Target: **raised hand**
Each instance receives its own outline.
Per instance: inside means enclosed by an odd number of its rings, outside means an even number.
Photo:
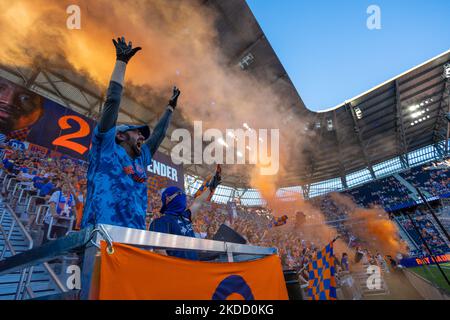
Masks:
[[[112,40],[114,45],[116,49],[116,56],[117,60],[122,61],[126,63],[128,63],[131,58],[139,51],[143,49],[140,47],[133,48],[132,46],[132,42],[131,41],[127,44],[124,37],[122,37],[117,39],[117,41],[114,39]]]
[[[210,187],[211,192],[213,192],[221,182],[222,179],[221,174],[221,167],[218,163],[214,177],[211,180],[209,184],[209,189]]]
[[[173,94],[171,99],[169,101],[169,105],[174,108],[177,106],[177,101],[181,93],[181,92],[175,85],[173,89]]]

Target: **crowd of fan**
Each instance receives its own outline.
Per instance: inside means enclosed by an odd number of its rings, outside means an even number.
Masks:
[[[248,243],[254,245],[278,248],[284,268],[302,270],[303,276],[307,278],[307,265],[318,251],[324,247],[326,243],[313,242],[302,239],[302,234],[285,227],[278,228],[273,225],[274,217],[269,209],[261,207],[257,208],[236,205],[236,216],[232,217],[226,205],[208,202],[204,205],[202,209],[196,216],[193,222],[194,228],[199,237],[211,239],[222,224],[226,224],[243,236]],[[18,181],[29,185],[29,191],[45,199],[42,203],[48,202],[52,195],[61,190],[63,184],[68,184],[82,197],[86,190],[86,174],[87,168],[86,164],[67,158],[49,158],[47,154],[25,150],[16,150],[4,146],[2,151],[5,155],[2,165],[6,172],[15,174]],[[329,214],[328,220],[345,217],[345,212],[339,211],[340,207],[335,205],[329,198],[325,198],[320,210]],[[149,208],[148,223],[159,215],[161,204],[160,195],[156,192],[149,194]],[[339,262],[338,269],[348,269],[348,259],[344,257],[344,268]],[[33,217],[31,217],[27,227],[33,228]],[[346,230],[341,230],[343,234]]]
[[[430,196],[450,196],[450,175],[449,170],[445,168],[436,170],[431,170],[428,168],[434,168],[428,164],[423,166],[410,169],[400,174],[404,179],[410,183],[415,187],[418,187],[425,191]]]
[[[435,255],[448,253],[449,248],[428,216],[423,214],[417,210],[412,216],[420,233],[423,238],[427,243]],[[397,219],[410,236],[417,244],[421,244],[422,242],[419,235],[414,227],[412,223],[406,216],[401,216],[397,218]],[[421,246],[423,256],[424,255],[429,255],[426,248],[423,243]]]
[[[412,202],[408,189],[393,176],[388,176],[390,177],[375,181],[360,187],[347,191],[346,194],[352,196],[356,203],[363,207],[377,206],[381,206],[388,210],[393,210],[402,205]]]
[[[86,191],[86,177],[87,167],[86,163],[65,157],[58,158],[50,157],[45,152],[16,149],[12,148],[7,145],[1,145],[0,151],[3,155],[3,159],[1,165],[6,174],[14,175],[17,182],[21,184],[30,196],[39,196],[35,200],[34,206],[51,202],[55,202],[56,208],[60,205],[59,201],[65,201],[63,205],[70,204],[69,208],[63,208],[64,212],[70,214],[76,213],[77,217],[79,217]],[[72,195],[73,201],[66,201],[61,191],[64,189]],[[34,227],[34,216],[30,215],[26,226],[29,230]],[[1,191],[3,196],[6,197],[8,192],[6,183]],[[12,205],[15,209],[17,199],[12,199]],[[75,228],[79,227],[80,219],[78,219]],[[63,212],[57,209],[59,216]],[[48,224],[49,218],[47,215],[46,222]]]
[[[270,210],[261,207],[255,208],[237,205],[235,216],[230,215],[229,210],[226,205],[208,202],[196,216],[193,222],[194,229],[198,237],[211,239],[222,224],[228,225],[245,238],[249,244],[268,247],[277,247],[285,269],[297,269],[307,280],[307,266],[316,253],[324,247],[327,243],[314,242],[305,240],[301,233],[288,226],[274,227],[274,217]],[[48,201],[55,192],[60,191],[63,185],[68,184],[78,198],[83,199],[86,191],[86,180],[87,164],[79,161],[64,157],[58,158],[51,158],[47,155],[38,151],[16,150],[7,146],[2,146],[0,150],[4,155],[2,166],[7,172],[16,174],[19,181],[29,185],[29,190]],[[340,222],[348,217],[348,208],[334,202],[330,195],[311,200],[311,203],[315,206],[324,214],[325,220],[337,230],[339,235],[347,242],[358,245],[358,240],[352,236],[346,225]],[[369,200],[368,195],[381,199],[379,204],[384,205],[382,192],[389,195],[399,190],[406,194],[407,190],[394,177],[389,177],[378,183],[386,183],[378,190],[366,191],[350,192],[357,199],[362,200],[362,205]],[[158,192],[149,193],[148,226],[153,218],[158,217],[161,204],[160,196]],[[421,225],[424,234],[435,246],[439,247],[443,244],[435,229],[430,227],[427,221]],[[341,257],[336,257],[336,270],[349,271],[349,257],[345,254]],[[367,257],[368,263],[380,263],[380,253],[372,255],[368,252],[364,252],[363,256]],[[32,219],[29,220],[28,228],[32,227]],[[405,226],[409,231],[409,226]]]

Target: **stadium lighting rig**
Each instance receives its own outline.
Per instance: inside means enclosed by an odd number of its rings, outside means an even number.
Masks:
[[[255,60],[254,56],[250,53],[249,53],[246,55],[240,60],[239,65],[243,71],[249,68],[251,64],[253,64]]]
[[[421,103],[410,106],[408,109],[411,113],[410,115],[412,119],[410,125],[413,126],[417,124],[427,120],[430,119],[430,115],[426,114],[431,111],[430,110],[428,106],[429,105],[434,101],[432,98],[422,101]]]
[[[332,131],[334,127],[333,128],[333,123],[332,119],[327,119],[327,129],[328,131]]]
[[[358,107],[356,107],[354,108],[355,114],[358,120],[362,119],[363,115],[361,109]]]
[[[444,77],[448,79],[450,79],[450,63],[448,63],[444,65]]]

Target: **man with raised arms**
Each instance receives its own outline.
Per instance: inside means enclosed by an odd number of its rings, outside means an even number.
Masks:
[[[128,62],[142,48],[138,47],[134,48],[131,42],[127,43],[123,37],[113,41],[116,51],[116,62],[107,93],[107,98],[103,108],[102,113],[93,134],[92,145],[89,156],[89,166],[87,176],[87,193],[82,222],[82,228],[92,225],[101,224],[107,224],[139,229],[146,229],[145,221],[147,202],[147,176],[146,169],[155,153],[165,136],[171,118],[176,106],[180,91],[174,86],[173,94],[164,113],[152,133],[148,125],[122,125],[116,126],[124,83],[125,72]]]

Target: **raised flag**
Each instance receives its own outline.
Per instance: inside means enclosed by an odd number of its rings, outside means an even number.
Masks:
[[[308,298],[311,300],[336,300],[336,287],[335,272],[334,261],[333,246],[334,240],[325,247],[325,248],[318,252],[315,258],[308,264],[309,276],[309,283],[307,293]]]

